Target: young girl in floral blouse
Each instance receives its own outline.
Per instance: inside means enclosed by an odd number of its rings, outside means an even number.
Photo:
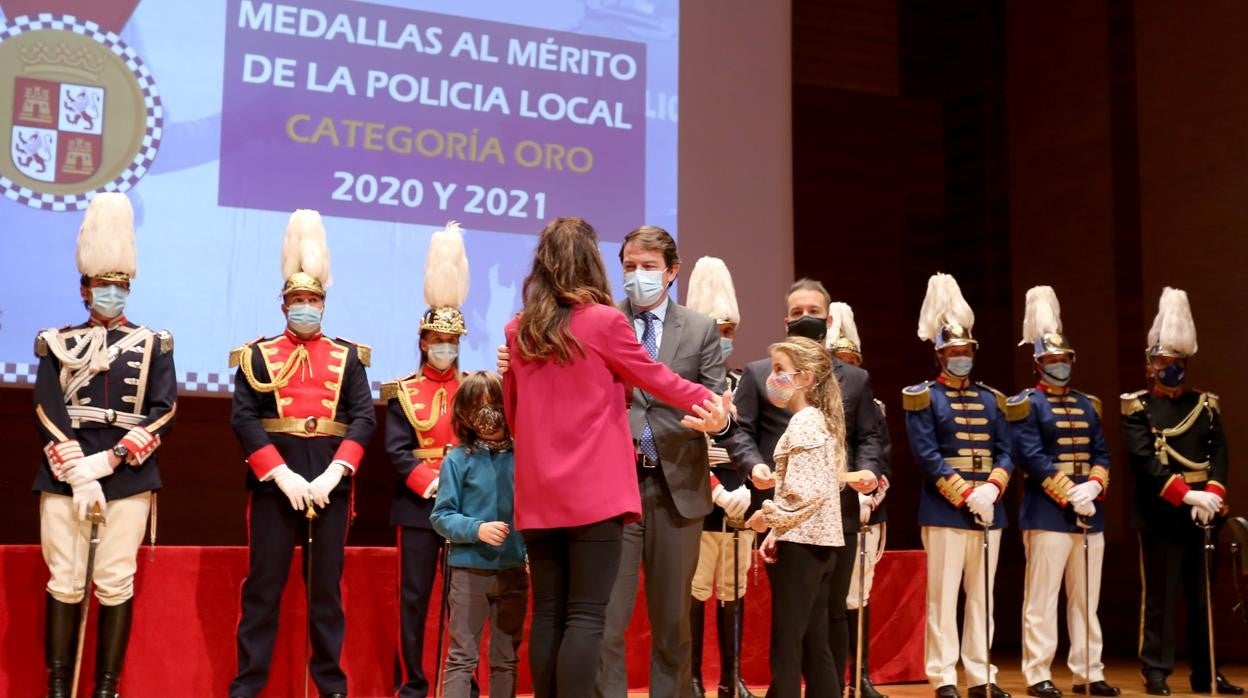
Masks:
[[[771,346],[772,369],[765,385],[769,401],[794,413],[775,450],[776,486],[774,495],[747,523],[758,532],[773,529],[762,545],[762,555],[770,564],[768,569],[772,593],[772,613],[770,657],[773,676],[768,698],[800,697],[803,665],[808,667],[807,696],[836,696],[839,685],[829,642],[828,608],[833,556],[845,550],[839,492],[846,467],[845,425],[841,394],[828,352],[819,344],[806,338],[793,337]]]

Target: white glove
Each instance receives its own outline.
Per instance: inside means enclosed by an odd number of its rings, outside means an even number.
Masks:
[[[726,516],[733,520],[741,520],[749,506],[751,501],[750,491],[743,485],[734,490],[729,491],[722,485],[717,485],[713,493],[713,501],[724,510]]]
[[[93,504],[98,503],[102,513],[106,511],[107,505],[100,483],[95,480],[89,480],[79,486],[73,486],[72,503],[80,520],[86,520]]]
[[[1099,482],[1092,480],[1075,485],[1071,489],[1068,499],[1073,503],[1091,503],[1100,495],[1103,489]]]
[[[308,498],[311,503],[317,506],[324,507],[329,503],[329,495],[340,482],[345,472],[345,466],[335,460],[326,469],[308,485]]]
[[[440,478],[435,477],[430,483],[422,495],[423,498],[427,499],[431,499],[435,497],[438,491]]]
[[[1207,525],[1211,523],[1215,515],[1202,508],[1194,507],[1191,510],[1192,519],[1200,525]]]
[[[1209,515],[1210,519],[1219,512],[1222,506],[1222,499],[1213,493],[1195,490],[1190,490],[1183,498],[1182,502],[1189,505],[1196,509],[1206,511]]]
[[[96,481],[114,472],[110,460],[111,452],[104,450],[74,461],[65,472],[64,480],[73,487],[79,486],[91,481]]]
[[[1094,504],[1090,501],[1079,501],[1077,502],[1072,499],[1071,500],[1072,507],[1076,514],[1082,517],[1092,517],[1095,513],[1096,509]]]
[[[302,511],[306,508],[308,497],[309,483],[300,475],[289,469],[287,465],[283,464],[273,470],[267,479],[274,481],[282,492],[287,496],[292,508],[298,511]]]
[[[981,524],[990,523],[995,519],[995,503],[1000,491],[996,485],[991,483],[985,483],[974,487],[966,502],[966,506],[975,516]]]
[[[874,496],[858,493],[859,513],[859,520],[862,525],[866,525],[871,517],[876,501]]]

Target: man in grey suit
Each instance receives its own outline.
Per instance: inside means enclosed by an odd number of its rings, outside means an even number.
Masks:
[[[651,629],[650,696],[685,697],[691,685],[690,589],[699,554],[702,521],[716,503],[740,517],[749,502],[749,491],[743,487],[733,493],[717,489],[718,502],[712,502],[706,437],[680,425],[683,413],[636,389],[631,400],[630,419],[637,450],[638,474],[642,503],[642,519],[625,527],[621,567],[607,609],[597,689],[598,698],[624,698],[627,694],[625,635],[633,613],[640,571],[644,567],[646,599]],[[718,395],[725,390],[724,360],[715,321],[670,301],[666,291],[679,272],[680,262],[674,239],[663,229],[645,225],[627,234],[620,252],[628,298],[619,305],[635,327],[640,343],[658,360],[689,381],[699,382]]]

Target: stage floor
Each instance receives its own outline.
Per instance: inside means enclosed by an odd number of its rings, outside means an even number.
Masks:
[[[1146,696],[1140,679],[1138,661],[1133,657],[1110,659],[1107,664],[1107,681],[1121,689],[1123,696]],[[1027,698],[1026,686],[1019,668],[1021,662],[1019,656],[1006,654],[994,660],[999,669],[1001,686],[1015,698]],[[926,683],[909,683],[877,687],[890,698],[931,698],[933,691]],[[1185,665],[1181,662],[1169,682],[1173,696],[1198,695],[1210,695],[1190,693]],[[1248,687],[1248,666],[1226,664],[1222,672],[1236,685]],[[1064,664],[1054,666],[1053,681],[1067,696],[1071,696],[1071,674]],[[751,690],[761,698],[766,693],[766,686],[751,686]],[[641,692],[629,693],[630,698],[646,698],[648,694]],[[706,678],[714,681],[718,675],[706,674]],[[708,696],[716,696],[713,683]],[[966,686],[959,686],[960,690],[965,698]]]

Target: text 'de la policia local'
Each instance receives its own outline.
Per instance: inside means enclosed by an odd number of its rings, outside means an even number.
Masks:
[[[624,230],[643,217],[646,113],[645,48],[643,44],[356,2],[345,4],[316,0],[294,5],[252,0],[230,0],[226,41],[219,199],[222,205],[278,210],[315,206],[325,214],[436,225],[452,215],[471,228],[530,234],[549,211],[573,210],[606,229]]]

